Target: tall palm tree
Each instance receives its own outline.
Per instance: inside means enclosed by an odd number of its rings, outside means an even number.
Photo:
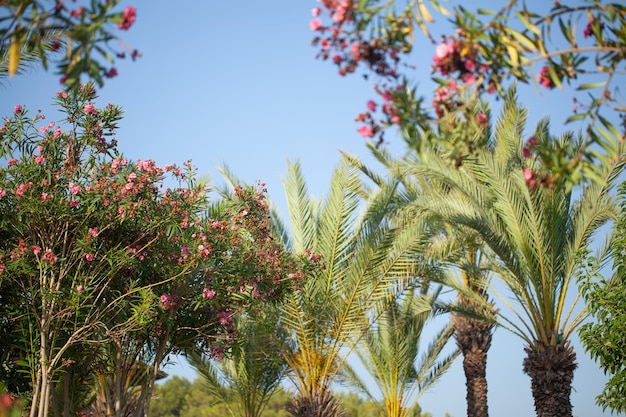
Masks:
[[[488,417],[487,386],[486,372],[487,354],[491,344],[495,321],[495,311],[492,303],[488,302],[487,290],[490,281],[488,255],[488,250],[476,232],[469,228],[458,225],[453,228],[431,216],[428,220],[428,227],[433,237],[424,256],[429,259],[438,259],[447,265],[450,271],[455,270],[460,271],[461,281],[451,279],[448,273],[444,283],[457,291],[456,305],[447,307],[452,309],[452,322],[456,343],[463,356],[463,367],[466,379],[466,404],[468,417]],[[383,149],[378,149],[370,145],[370,150],[391,176],[398,179],[403,186],[402,205],[409,207],[431,189],[449,193],[454,192],[448,186],[429,177],[422,172],[416,172],[416,168],[422,165],[422,157],[410,153],[400,159],[393,157]],[[356,166],[378,185],[383,184],[382,178],[355,158],[349,158],[352,164]],[[416,130],[412,134],[420,134]]]
[[[578,294],[571,300],[567,293],[576,290],[576,277],[584,273],[585,260],[590,254],[589,245],[594,232],[615,216],[615,202],[609,193],[616,177],[622,170],[625,162],[623,142],[611,150],[612,154],[603,168],[603,176],[583,187],[577,200],[565,183],[557,181],[550,186],[537,186],[527,182],[525,175],[539,168],[534,159],[524,159],[522,152],[522,133],[526,119],[526,111],[519,108],[512,94],[507,100],[495,131],[495,139],[491,146],[480,149],[458,169],[433,152],[419,169],[420,173],[446,184],[454,193],[432,190],[416,203],[416,207],[429,212],[451,225],[467,227],[475,231],[498,257],[497,274],[511,293],[514,303],[507,303],[514,316],[500,315],[503,322],[526,343],[523,369],[530,376],[536,411],[539,417],[572,416],[570,396],[576,356],[569,342],[570,335],[585,317],[585,309],[577,310]],[[536,127],[534,136],[540,141],[554,145],[554,149],[576,148],[578,141],[569,133],[558,139],[549,137],[547,120]]]
[[[441,286],[432,292],[427,284],[421,287],[419,293],[415,293],[416,289],[412,288],[403,294],[400,300],[393,300],[385,311],[372,323],[356,349],[357,355],[369,375],[374,381],[383,397],[384,404],[377,401],[374,394],[358,373],[349,364],[342,372],[342,376],[348,384],[357,388],[381,407],[381,411],[388,417],[407,417],[411,408],[423,393],[435,384],[448,369],[459,354],[457,350],[442,358],[442,352],[453,333],[451,323],[440,330],[425,351],[422,346],[422,335],[425,327],[435,316],[435,304],[441,291]]]
[[[329,417],[341,415],[340,406],[332,395],[331,386],[353,347],[353,343],[364,333],[363,318],[374,306],[391,300],[408,281],[430,272],[418,259],[428,238],[423,235],[424,230],[417,222],[410,227],[399,227],[387,221],[387,216],[395,207],[397,182],[392,182],[372,193],[367,193],[356,169],[342,161],[333,173],[329,192],[324,201],[310,197],[299,164],[290,164],[287,178],[284,182],[291,223],[291,232],[288,243],[294,252],[320,256],[321,268],[306,279],[301,289],[288,297],[283,308],[282,320],[287,330],[293,336],[292,348],[286,356],[297,391],[296,397],[290,408],[291,415],[301,417]]]

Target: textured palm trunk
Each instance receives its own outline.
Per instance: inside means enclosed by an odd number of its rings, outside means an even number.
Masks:
[[[455,313],[452,317],[454,328],[456,342],[463,356],[463,364],[466,380],[466,385],[467,417],[488,417],[486,368],[487,354],[490,347],[492,339],[493,324],[482,321]],[[470,303],[466,300],[458,300],[461,305],[469,306]]]
[[[573,373],[577,366],[575,353],[568,342],[563,341],[555,346],[544,346],[538,343],[535,348],[525,347],[527,355],[523,362],[523,371],[530,376],[532,391],[537,417],[572,417],[571,393]]]
[[[294,399],[287,405],[287,412],[294,417],[343,417],[344,413],[342,408],[342,404],[337,400],[327,388],[321,388],[319,389],[312,389],[298,393]]]

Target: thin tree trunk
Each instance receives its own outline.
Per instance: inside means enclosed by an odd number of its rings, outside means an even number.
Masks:
[[[555,346],[544,346],[538,342],[535,348],[529,347],[525,348],[527,355],[523,362],[523,371],[531,377],[531,384],[537,417],[572,417],[572,406],[570,398],[572,387],[573,373],[577,366],[575,353],[568,342],[563,341]]]
[[[487,387],[486,372],[487,353],[491,345],[492,338],[493,324],[455,313],[452,317],[457,345],[463,355],[463,364],[466,380],[467,417],[488,417]],[[466,307],[472,305],[468,300],[460,299],[459,304]]]

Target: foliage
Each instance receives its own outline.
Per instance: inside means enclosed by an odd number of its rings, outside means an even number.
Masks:
[[[0,3],[0,69],[0,75],[12,76],[25,66],[39,63],[48,70],[50,60],[56,61],[57,72],[62,75],[61,82],[69,86],[77,86],[80,82],[81,74],[86,74],[101,86],[106,78],[111,78],[117,75],[117,70],[113,65],[116,58],[123,59],[128,54],[133,60],[142,55],[136,50],[130,50],[120,42],[114,30],[128,30],[136,19],[136,8],[128,6],[122,11],[115,11],[120,0],[96,0],[87,2],[83,5],[57,0],[53,3],[46,1],[31,1],[9,0]],[[112,41],[118,41],[118,48],[111,48]]]
[[[294,253],[310,253],[323,266],[308,276],[301,290],[286,298],[283,309],[283,324],[293,339],[293,346],[285,356],[301,399],[308,398],[313,402],[318,393],[327,393],[333,381],[338,374],[354,344],[364,332],[362,318],[374,308],[395,297],[404,286],[430,272],[426,265],[420,262],[419,252],[425,242],[420,226],[407,221],[407,227],[403,228],[398,224],[393,225],[387,220],[396,202],[394,181],[370,194],[366,200],[360,196],[368,194],[355,169],[343,161],[333,172],[329,193],[322,202],[308,195],[307,187],[298,164],[290,165],[285,187],[292,226],[291,242]]]
[[[447,325],[424,350],[421,341],[421,337],[427,323],[434,318],[434,307],[442,287],[430,292],[425,285],[417,295],[413,287],[401,296],[401,301],[393,301],[370,326],[358,345],[356,352],[361,362],[383,396],[384,404],[379,404],[387,417],[406,417],[410,415],[411,408],[424,393],[437,382],[442,375],[447,371],[460,352],[456,351],[442,358],[442,352],[453,332],[451,325]],[[347,364],[341,372],[344,380],[361,391],[374,401],[375,395],[355,369]]]
[[[0,132],[0,158],[7,163],[0,170],[0,298],[4,308],[3,324],[14,331],[11,335],[12,355],[6,359],[9,367],[27,374],[33,394],[31,413],[47,414],[50,399],[58,379],[72,374],[78,387],[96,371],[112,384],[123,384],[132,368],[145,366],[140,386],[144,387],[136,413],[147,412],[150,391],[162,362],[169,353],[191,350],[219,356],[235,339],[234,315],[241,309],[258,308],[265,303],[280,299],[305,273],[299,268],[304,265],[287,255],[271,235],[269,213],[264,188],[236,188],[232,196],[218,203],[209,203],[205,187],[195,181],[193,168],[188,162],[183,169],[171,164],[163,169],[150,160],[128,161],[118,152],[115,134],[121,111],[112,104],[103,109],[94,106],[95,91],[91,83],[77,89],[57,94],[57,103],[63,111],[70,129],[64,130],[39,112],[31,119],[25,107],[17,105],[11,118],[7,118]],[[61,407],[80,407],[64,395]],[[178,187],[164,187],[172,180]]]
[[[458,123],[457,116],[463,114],[463,128],[456,129],[461,139],[454,142],[437,142],[464,158],[473,153],[475,135],[480,136],[481,125],[488,121],[486,115],[473,114],[472,109],[479,98],[492,94],[505,96],[507,88],[512,82],[533,84],[537,90],[570,87],[578,92],[569,122],[583,121],[585,126],[582,144],[574,154],[542,144],[534,150],[540,158],[542,170],[554,180],[568,180],[572,185],[590,178],[599,179],[599,165],[608,163],[612,150],[624,135],[615,125],[616,116],[624,118],[625,104],[619,91],[625,58],[623,46],[626,41],[626,6],[617,2],[587,0],[575,5],[554,1],[552,7],[535,5],[530,9],[524,1],[508,0],[491,10],[478,8],[473,11],[460,1],[449,10],[443,1],[431,0],[429,8],[424,0],[362,0],[358,1],[321,0],[322,6],[313,9],[314,18],[310,26],[316,35],[312,43],[320,48],[319,56],[325,59],[331,58],[342,76],[364,67],[383,81],[375,87],[382,100],[367,102],[368,110],[356,118],[364,124],[359,130],[364,137],[382,137],[385,128],[397,124],[409,137],[416,126],[424,128],[433,121],[447,129]],[[427,97],[418,96],[415,88],[411,87],[412,50],[418,43],[413,33],[421,30],[432,43],[436,43],[431,33],[435,10],[445,17],[450,17],[449,32],[444,36],[434,52],[432,63],[432,78],[438,85],[432,99],[432,107],[427,107]],[[436,137],[422,136],[417,140],[427,142],[436,141]],[[329,16],[326,24],[319,16]]]
[[[578,310],[579,296],[569,297],[577,278],[595,273],[585,267],[591,258],[589,246],[593,235],[616,216],[616,206],[611,190],[626,161],[626,143],[622,142],[615,153],[609,156],[612,163],[601,167],[603,180],[591,183],[582,188],[577,199],[564,182],[540,186],[532,173],[536,159],[525,156],[521,134],[527,114],[510,94],[505,103],[503,112],[496,125],[493,142],[487,147],[480,148],[471,162],[457,167],[435,152],[430,152],[424,166],[416,168],[419,172],[447,185],[452,192],[438,192],[434,190],[415,203],[416,210],[425,210],[443,221],[474,229],[499,259],[493,270],[511,294],[513,302],[500,297],[512,315],[499,313],[502,323],[526,342],[527,357],[524,362],[524,370],[530,375],[538,416],[550,416],[555,409],[564,415],[571,415],[571,379],[577,363],[568,338],[586,316],[586,309]],[[544,121],[537,126],[534,137],[554,147],[581,145],[571,133],[556,139],[550,136],[548,123]],[[600,247],[596,256],[600,259],[606,258],[605,247]]]
[[[597,398],[597,402],[605,411],[608,407],[612,412],[621,413],[626,412],[626,345],[624,341],[624,331],[626,324],[626,183],[621,184],[621,211],[618,220],[613,227],[611,243],[611,253],[614,264],[614,274],[608,279],[601,274],[596,274],[597,280],[593,281],[589,278],[581,283],[582,291],[589,310],[594,321],[583,325],[580,330],[580,336],[584,347],[600,365],[606,374],[611,375],[602,392]]]
[[[198,378],[192,383],[183,378],[173,376],[163,383],[156,386],[154,397],[149,417],[221,417],[228,414],[226,406],[221,403],[211,393],[207,391],[202,378]],[[342,404],[345,417],[380,417],[378,409],[370,400],[366,400],[354,393],[339,392],[335,394]],[[275,395],[271,397],[263,413],[263,417],[287,417],[286,406],[291,400],[293,394],[280,388]],[[408,416],[413,417],[430,417],[430,413],[424,413],[417,407]]]
[[[281,355],[286,345],[287,335],[280,328],[277,308],[265,308],[264,311],[258,311],[252,316],[239,316],[236,320],[238,338],[226,356],[218,360],[210,360],[200,355],[192,353],[188,357],[189,361],[205,382],[206,391],[225,404],[232,416],[261,417],[268,401],[277,390],[286,370],[286,365]]]

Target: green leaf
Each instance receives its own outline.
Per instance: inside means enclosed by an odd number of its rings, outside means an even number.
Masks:
[[[430,0],[430,4],[440,13],[445,16],[451,16],[451,14],[446,8],[441,5],[439,1],[435,0]]]
[[[580,90],[596,89],[594,88],[604,87],[606,84],[606,82],[599,82],[595,83],[588,83],[582,84],[577,87],[577,90],[582,91]]]
[[[566,120],[566,124],[569,123],[581,120],[590,116],[588,113],[581,113],[579,114],[575,114],[571,116],[569,116]]]
[[[537,47],[532,40],[525,35],[511,28],[507,27],[505,31],[512,36],[523,46],[528,50],[533,52],[537,51]]]
[[[569,43],[573,45],[574,43],[572,36],[571,30],[571,26],[570,25],[566,26],[562,19],[560,17],[558,20],[561,31],[563,35],[567,40]]]
[[[541,33],[539,29],[536,25],[532,24],[525,13],[523,13],[516,11],[516,14],[518,18],[524,25],[527,29],[534,33],[538,35],[542,34]]]

